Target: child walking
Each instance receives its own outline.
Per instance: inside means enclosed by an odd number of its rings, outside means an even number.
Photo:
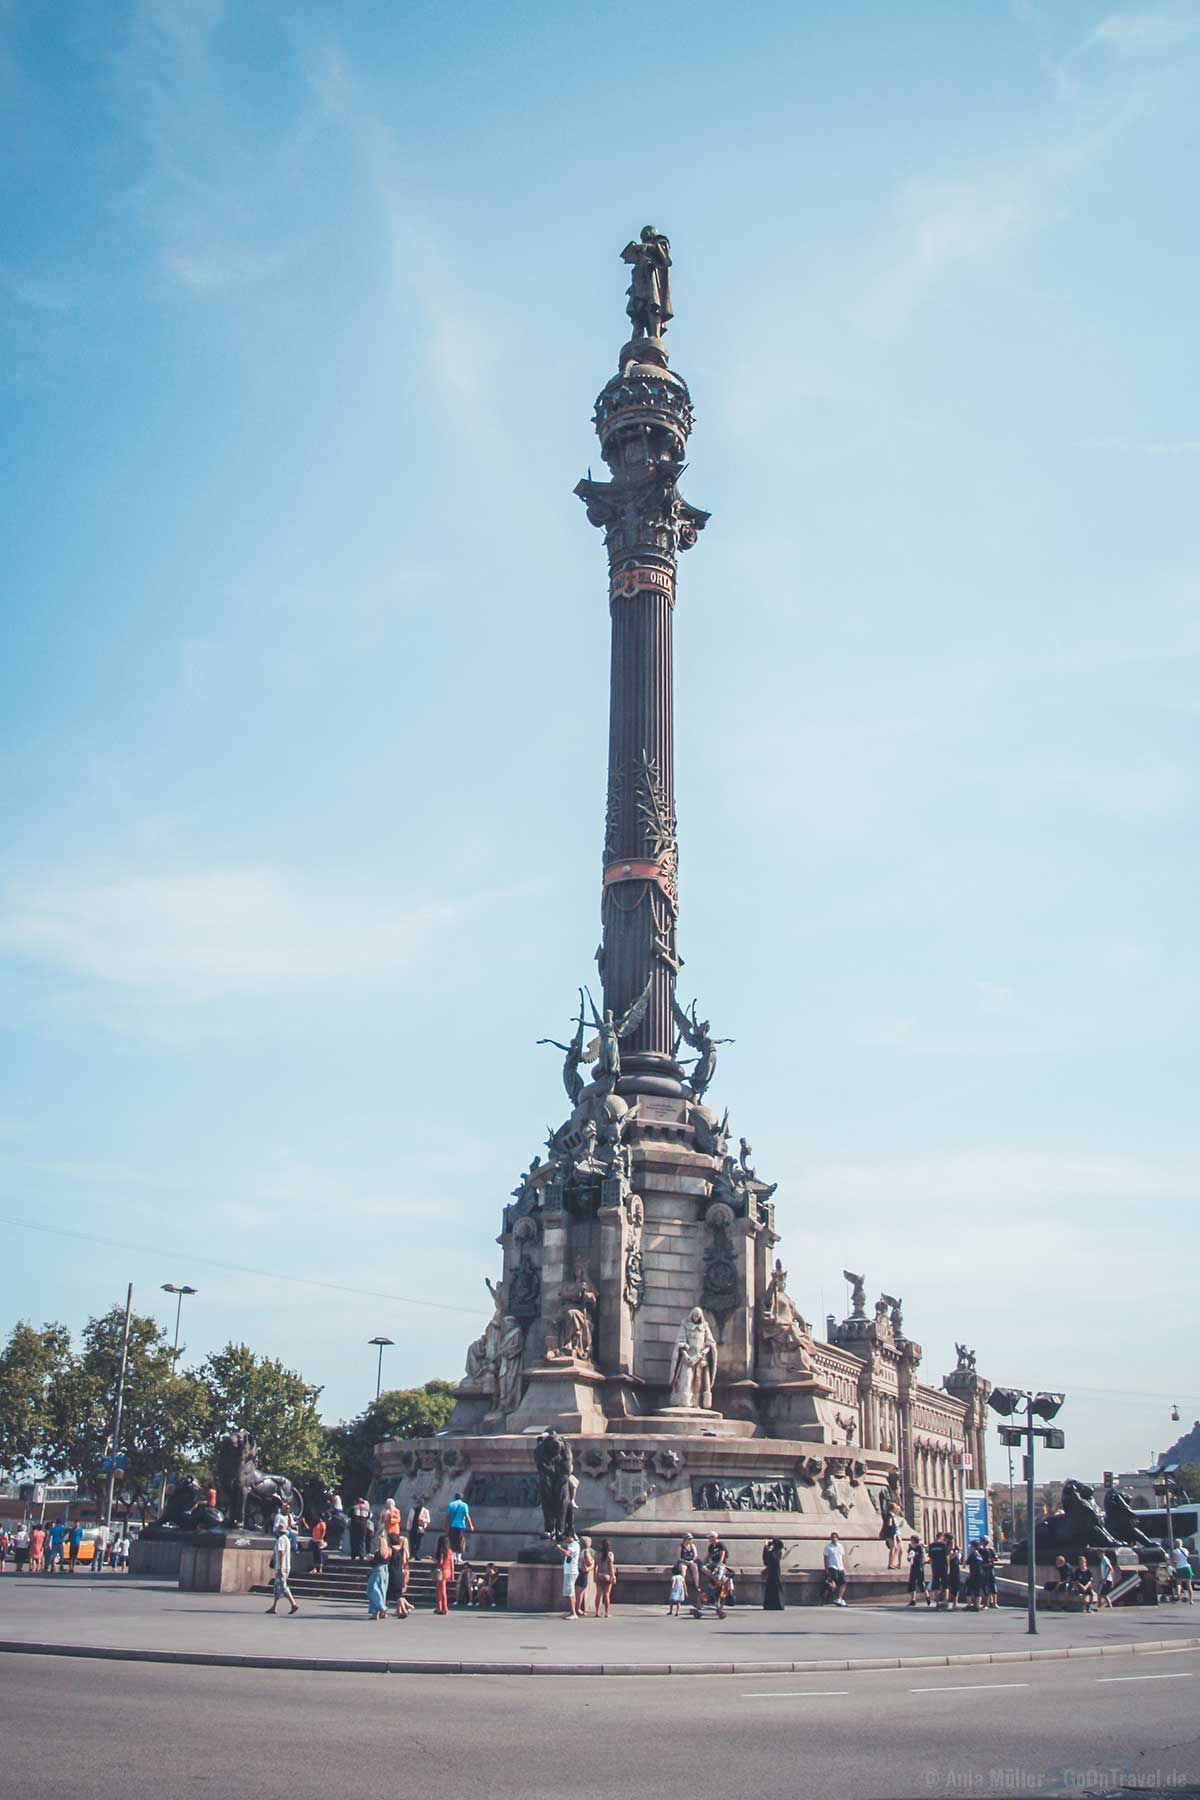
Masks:
[[[681,1606],[686,1598],[685,1564],[681,1561],[675,1564],[670,1578],[668,1616],[681,1616]]]

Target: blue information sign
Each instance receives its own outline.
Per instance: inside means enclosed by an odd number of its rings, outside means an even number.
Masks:
[[[963,1493],[964,1535],[964,1544],[967,1545],[988,1535],[987,1495],[985,1490],[966,1488]]]

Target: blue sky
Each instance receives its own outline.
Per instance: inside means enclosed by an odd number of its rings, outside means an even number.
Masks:
[[[685,493],[714,520],[682,565],[676,633],[683,982],[728,1037],[715,1090],[778,1191],[791,1291],[810,1316],[844,1308],[843,1266],[900,1295],[935,1382],[965,1336],[992,1378],[1067,1389],[1065,1475],[1139,1463],[1200,1412],[1192,1339],[1197,1246],[1197,572],[1200,5],[775,6],[257,5],[176,0],[94,6],[0,6],[0,442],[5,556],[0,885],[0,1315],[81,1323],[124,1293],[172,1318],[161,1281],[189,1281],[188,1355],[240,1336],[324,1384],[327,1417],[355,1412],[373,1392],[373,1333],[397,1339],[385,1372],[399,1383],[455,1374],[484,1314],[500,1205],[563,1106],[556,1058],[534,1039],[562,1033],[597,940],[608,658],[603,549],[570,490],[598,454],[588,417],[624,336],[622,244],[648,220],[672,236],[678,313],[668,342],[699,411]]]

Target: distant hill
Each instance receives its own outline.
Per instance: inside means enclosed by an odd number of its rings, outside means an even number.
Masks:
[[[1159,1461],[1160,1467],[1169,1463],[1180,1462],[1200,1463],[1200,1421],[1196,1421],[1190,1431],[1182,1436],[1166,1451],[1160,1454]]]

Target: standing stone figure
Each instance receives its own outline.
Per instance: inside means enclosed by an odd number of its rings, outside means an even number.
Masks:
[[[475,1390],[485,1392],[494,1402],[497,1391],[497,1351],[503,1327],[503,1315],[490,1280],[487,1284],[495,1302],[493,1315],[483,1333],[468,1346],[466,1358],[466,1378]]]
[[[496,1349],[496,1376],[498,1392],[497,1409],[505,1413],[515,1410],[521,1398],[521,1377],[524,1342],[523,1328],[512,1315],[507,1315],[503,1322],[504,1328]]]
[[[539,1435],[534,1453],[544,1530],[547,1536],[556,1536],[564,1530],[570,1501],[570,1482],[573,1471],[571,1447],[552,1427]]]
[[[702,1309],[695,1306],[683,1322],[676,1342],[671,1373],[670,1407],[711,1409],[717,1362],[716,1340]]]
[[[671,265],[669,239],[649,225],[642,229],[639,239],[631,241],[621,253],[622,260],[633,267],[626,311],[633,324],[633,338],[661,337],[667,323],[673,316],[669,272]]]
[[[610,1008],[601,1017],[588,990],[588,999],[591,1006],[592,1023],[597,1035],[583,1052],[582,1061],[586,1064],[597,1063],[596,1077],[612,1076],[614,1083],[621,1073],[620,1040],[630,1035],[641,1022],[648,1005],[654,980],[652,974],[643,992],[629,1007],[618,1021]]]

